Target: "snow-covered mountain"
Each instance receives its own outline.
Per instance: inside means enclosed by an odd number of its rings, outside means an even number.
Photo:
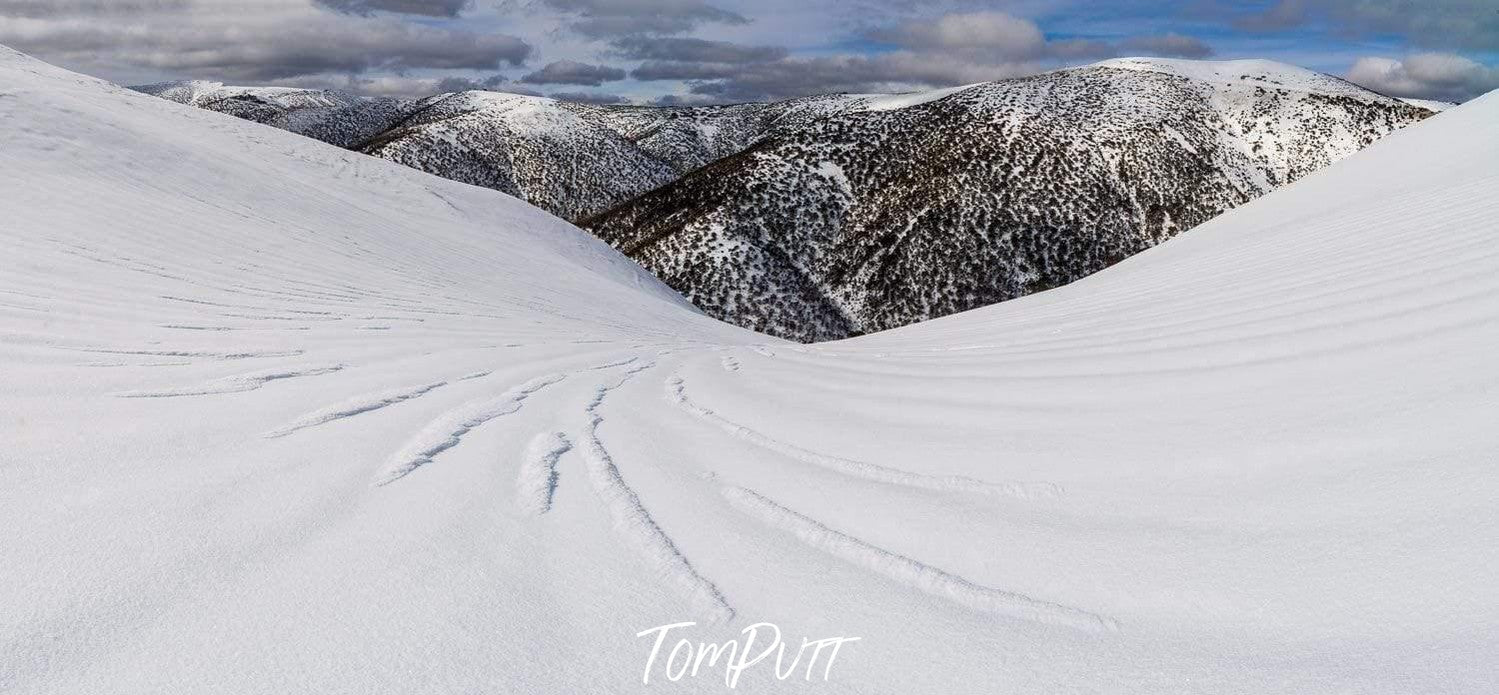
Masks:
[[[832,113],[878,105],[878,96],[816,96],[775,103],[704,107],[595,106],[540,97],[484,91],[445,94],[419,99],[363,98],[335,91],[226,86],[215,82],[189,81],[140,86],[133,88],[148,94],[274,126],[451,179],[507,192],[568,220],[603,211],[713,161],[743,150],[779,128],[797,125]]]
[[[1123,58],[1084,68],[980,85],[906,108],[852,111],[785,130],[749,149],[581,223],[638,261],[714,317],[797,341],[825,340],[886,329],[995,303],[1066,284],[1137,253],[1358,150],[1395,129],[1429,116],[1431,112],[1304,69],[1263,61],[1213,62]]]
[[[1499,96],[1471,101],[1077,283],[1003,304],[849,341],[799,346],[713,321],[589,234],[508,197],[69,73],[0,49],[0,529],[0,689],[8,693],[723,693],[722,660],[673,682],[663,670],[676,639],[724,642],[759,621],[777,624],[787,644],[779,682],[774,655],[744,670],[738,692],[1489,693],[1499,649],[1499,467],[1499,365]],[[852,637],[828,669],[825,649],[806,680],[802,638]],[[641,631],[682,621],[655,661]]]
[[[337,91],[265,87],[233,87],[210,81],[182,81],[139,86],[131,88],[143,93],[277,127],[342,147],[355,148],[396,126],[420,107],[418,100],[386,98],[368,98]]]

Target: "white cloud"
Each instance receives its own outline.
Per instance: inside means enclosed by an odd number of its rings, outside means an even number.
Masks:
[[[1033,59],[1043,55],[1047,41],[1037,24],[1000,12],[983,12],[949,14],[932,19],[907,21],[893,28],[873,32],[873,37],[911,50],[937,52],[1017,60]]]
[[[1461,102],[1499,88],[1499,69],[1487,67],[1465,57],[1446,53],[1420,53],[1398,60],[1382,57],[1363,57],[1355,62],[1346,75],[1348,80],[1387,95]]]

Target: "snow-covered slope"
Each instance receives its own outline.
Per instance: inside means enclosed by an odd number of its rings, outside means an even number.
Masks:
[[[1129,59],[1020,79],[977,85],[934,100],[914,99],[900,109],[856,110],[779,131],[757,145],[581,223],[650,269],[710,314],[743,326],[798,340],[826,340],[904,325],[1061,286],[1163,241],[1226,210],[1310,173],[1431,112],[1304,69],[1262,61],[1209,62]]]
[[[1499,97],[1471,101],[1123,263],[1062,289],[857,340],[803,347],[712,322],[588,235],[511,199],[279,132],[113,88],[0,50],[0,523],[0,689],[8,693],[592,693],[724,691],[722,662],[672,683],[659,660],[641,686],[652,643],[636,633],[673,622],[696,621],[671,637],[725,641],[759,620],[779,624],[793,658],[802,638],[851,637],[830,669],[777,682],[772,658],[743,672],[739,692],[1481,693],[1494,690],[1499,642],[1499,467],[1499,366]]]
[[[1447,110],[1456,106],[1457,104],[1453,102],[1440,101],[1423,99],[1409,98],[1402,97],[1400,101],[1437,113]]]

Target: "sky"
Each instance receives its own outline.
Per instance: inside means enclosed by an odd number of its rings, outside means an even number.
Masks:
[[[465,89],[488,89],[603,103],[697,104],[770,100],[830,92],[901,92],[1014,77],[1121,56],[1159,56],[1204,59],[1267,58],[1327,72],[1393,96],[1462,101],[1499,87],[1499,0],[1129,0],[1120,2],[1059,0],[142,0],[0,0],[0,43],[64,67],[125,84],[199,78],[233,84],[342,89],[365,95],[414,96]]]

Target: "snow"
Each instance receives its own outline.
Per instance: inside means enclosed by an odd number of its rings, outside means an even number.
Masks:
[[[206,103],[214,100],[246,96],[259,98],[267,102],[289,108],[329,107],[352,104],[360,97],[340,92],[269,86],[229,86],[219,82],[200,80],[187,80],[161,83],[131,87],[136,91],[178,102],[201,107]]]
[[[982,83],[969,84],[920,92],[884,95],[860,95],[864,100],[861,106],[855,110],[866,111],[885,111],[906,108],[934,101],[969,89]]]
[[[1260,84],[1267,87],[1302,92],[1343,94],[1360,98],[1367,96],[1367,91],[1338,78],[1297,66],[1263,59],[1247,59],[1218,61],[1145,57],[1127,57],[1102,61],[1087,67],[1105,67],[1163,73],[1214,84],[1231,85],[1250,80],[1249,84]]]
[[[825,160],[820,163],[815,171],[837,185],[840,192],[846,198],[853,198],[853,188],[844,170],[838,163]]]
[[[126,91],[0,50],[0,236],[0,438],[0,689],[8,693],[526,693],[723,692],[723,672],[641,685],[654,627],[692,620],[672,635],[723,643],[758,621],[774,622],[789,642],[851,636],[826,674],[778,682],[769,663],[742,671],[740,692],[1004,692],[1405,693],[1494,691],[1499,644],[1499,468],[1499,367],[1499,96],[1482,97],[1397,133],[1331,167],[1063,289],[859,339],[803,347],[713,322],[627,260],[572,226],[515,200],[239,120]]]
[[[1441,112],[1452,108],[1458,104],[1451,102],[1414,98],[1400,97],[1400,101],[1415,106],[1435,112]]]

